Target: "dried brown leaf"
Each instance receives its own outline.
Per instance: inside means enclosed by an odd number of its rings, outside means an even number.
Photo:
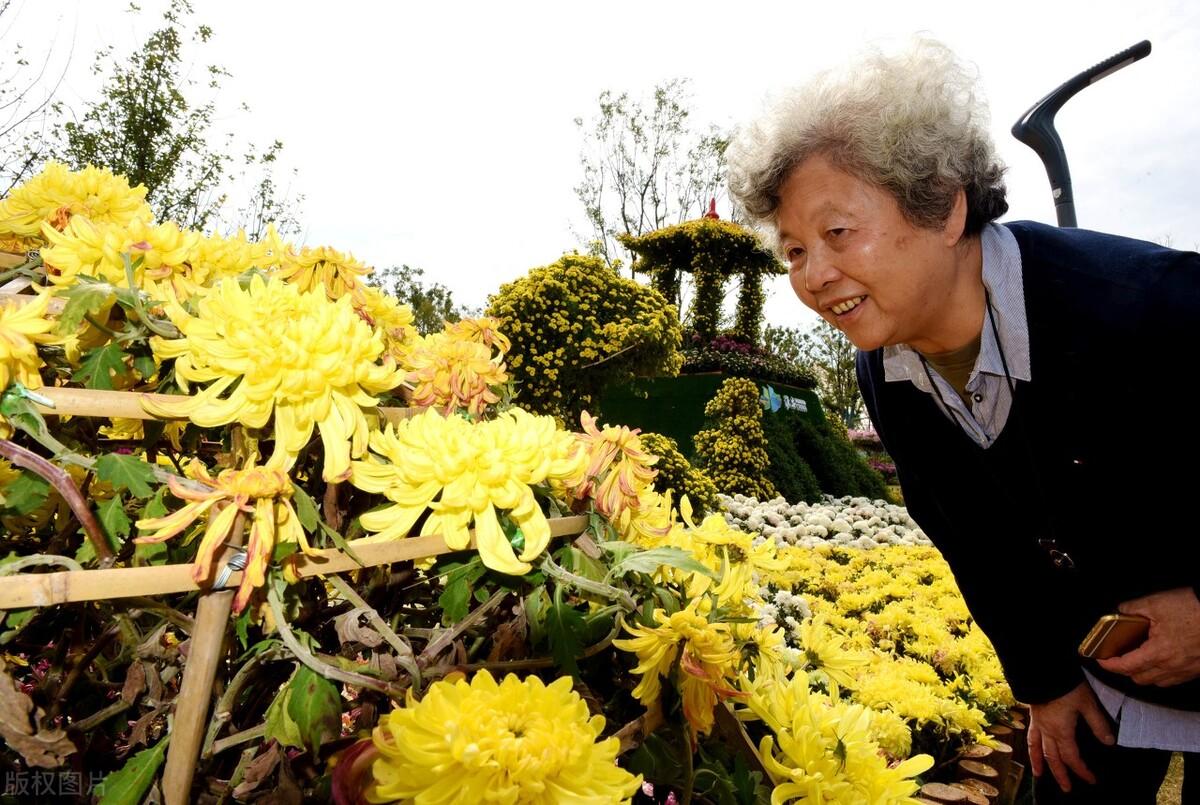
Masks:
[[[280,764],[277,784],[267,795],[257,801],[257,805],[302,805],[302,792],[291,772],[289,765],[286,761]]]
[[[134,660],[127,669],[125,681],[121,693],[121,699],[128,704],[134,704],[139,696],[147,687],[147,677],[146,670],[141,661]]]
[[[18,751],[29,765],[44,768],[53,768],[63,765],[68,757],[76,751],[76,747],[61,729],[38,730],[35,726],[43,715],[39,708],[35,713],[32,699],[22,692],[6,668],[0,669],[0,737],[12,748]]]
[[[281,749],[278,743],[272,741],[266,751],[255,758],[246,766],[242,782],[233,791],[233,796],[237,799],[243,798],[251,793],[273,773],[281,758]]]
[[[374,629],[360,624],[360,618],[366,614],[367,610],[363,608],[355,608],[335,618],[335,629],[341,643],[359,643],[369,648],[374,648],[383,643],[383,637]]]
[[[518,601],[517,605],[513,608],[514,618],[501,624],[493,636],[492,645],[487,658],[489,662],[496,662],[515,659],[524,659],[527,655],[527,642],[528,626],[523,601]]]
[[[164,686],[157,667],[153,664],[147,661],[143,661],[148,687],[148,703],[152,706],[156,707],[163,703],[163,698],[165,691]]]
[[[598,560],[602,558],[603,552],[589,534],[584,533],[574,540],[574,544],[580,551],[590,558]]]
[[[146,713],[134,723],[129,736],[128,752],[139,745],[149,745],[149,731],[155,722],[168,708],[169,704],[159,704],[152,710]]]
[[[400,674],[399,668],[393,655],[380,653],[373,653],[367,664],[368,668],[378,672],[379,676],[387,681],[394,681],[399,678]]]
[[[165,639],[170,623],[164,622],[137,645],[134,652],[139,658],[173,660],[178,654],[179,650],[178,646],[169,645]]]

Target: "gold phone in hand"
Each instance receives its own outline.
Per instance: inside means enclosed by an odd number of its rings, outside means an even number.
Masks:
[[[1079,653],[1084,657],[1096,659],[1106,659],[1124,654],[1144,642],[1149,632],[1150,620],[1142,616],[1134,615],[1110,614],[1100,618],[1079,646]]]

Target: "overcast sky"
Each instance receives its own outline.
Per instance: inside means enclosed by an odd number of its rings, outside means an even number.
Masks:
[[[255,141],[283,140],[285,164],[297,167],[308,245],[330,244],[379,267],[407,262],[450,287],[459,301],[480,306],[497,286],[576,247],[584,224],[572,188],[580,179],[578,117],[591,117],[603,89],[641,93],[672,77],[691,79],[694,119],[728,128],[754,114],[766,94],[839,62],[868,42],[928,32],[977,65],[992,109],[994,139],[1007,166],[1011,219],[1055,220],[1048,182],[1038,157],[1007,132],[1026,107],[1074,74],[1144,38],[1152,40],[1153,54],[1077,95],[1057,116],[1073,175],[1079,225],[1195,248],[1200,240],[1200,3],[1157,0],[1110,2],[846,2],[551,2],[303,2],[195,0],[196,19],[214,28],[214,39],[197,54],[197,67],[214,60],[233,72],[220,98],[224,125]],[[126,54],[158,20],[162,0],[141,0],[143,15],[123,14],[128,2],[113,0],[16,0],[5,18],[4,47],[20,40],[32,62],[50,47],[60,62],[75,44],[60,97],[69,107],[94,94],[90,55],[103,44]],[[769,291],[768,318],[777,325],[811,322],[781,277]],[[250,104],[251,115],[237,113],[238,102]]]

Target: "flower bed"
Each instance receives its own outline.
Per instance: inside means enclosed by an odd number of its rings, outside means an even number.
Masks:
[[[256,799],[271,787],[297,800],[481,799],[487,792],[526,802],[554,790],[578,799],[626,801],[645,783],[716,800],[732,790],[784,802],[831,790],[844,801],[903,802],[933,762],[974,736],[1006,700],[988,653],[932,553],[897,545],[851,554],[838,546],[850,534],[861,548],[910,538],[901,514],[864,501],[825,501],[795,524],[796,510],[759,511],[743,498],[749,530],[734,528],[722,513],[694,519],[689,501],[654,491],[656,460],[634,431],[581,415],[578,429],[515,406],[503,358],[510,342],[492,318],[464,320],[424,339],[411,331],[411,311],[361,283],[369,268],[332,249],[298,249],[272,236],[257,244],[154,223],[137,189],[103,171],[74,174],[54,166],[0,203],[0,236],[42,252],[9,269],[28,286],[1,301],[0,516],[5,526],[2,683],[18,717],[3,725],[3,761],[19,775],[66,768],[103,781],[105,801]]]

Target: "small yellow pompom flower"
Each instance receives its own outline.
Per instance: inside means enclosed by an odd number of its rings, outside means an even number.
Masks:
[[[486,670],[477,672],[469,683],[464,679],[436,681],[418,703],[410,692],[407,704],[384,717],[373,732],[373,741],[380,754],[371,767],[374,783],[365,793],[370,802],[439,803],[501,803],[543,805],[566,803],[622,803],[630,801],[642,781],[616,764],[619,741],[615,737],[599,740],[605,721],[602,716],[589,716],[588,707],[573,690],[570,677],[561,677],[548,686],[534,675],[522,680],[511,673],[498,684]]]
[[[165,305],[169,316],[185,337],[171,340],[153,338],[151,344],[159,359],[175,358],[175,375],[185,388],[188,382],[214,382],[196,396],[160,404],[142,400],[147,411],[164,418],[186,417],[202,427],[216,427],[234,422],[260,429],[274,416],[274,451],[266,466],[289,470],[317,427],[325,447],[324,479],[332,482],[348,478],[351,458],[361,456],[367,449],[368,426],[363,409],[378,405],[377,395],[396,387],[402,380],[390,357],[384,357],[383,338],[355,313],[348,297],[331,303],[322,292],[302,293],[294,286],[254,275],[245,291],[234,280],[226,279],[197,303],[198,315],[192,316],[172,299]],[[221,396],[236,384],[227,397]]]

